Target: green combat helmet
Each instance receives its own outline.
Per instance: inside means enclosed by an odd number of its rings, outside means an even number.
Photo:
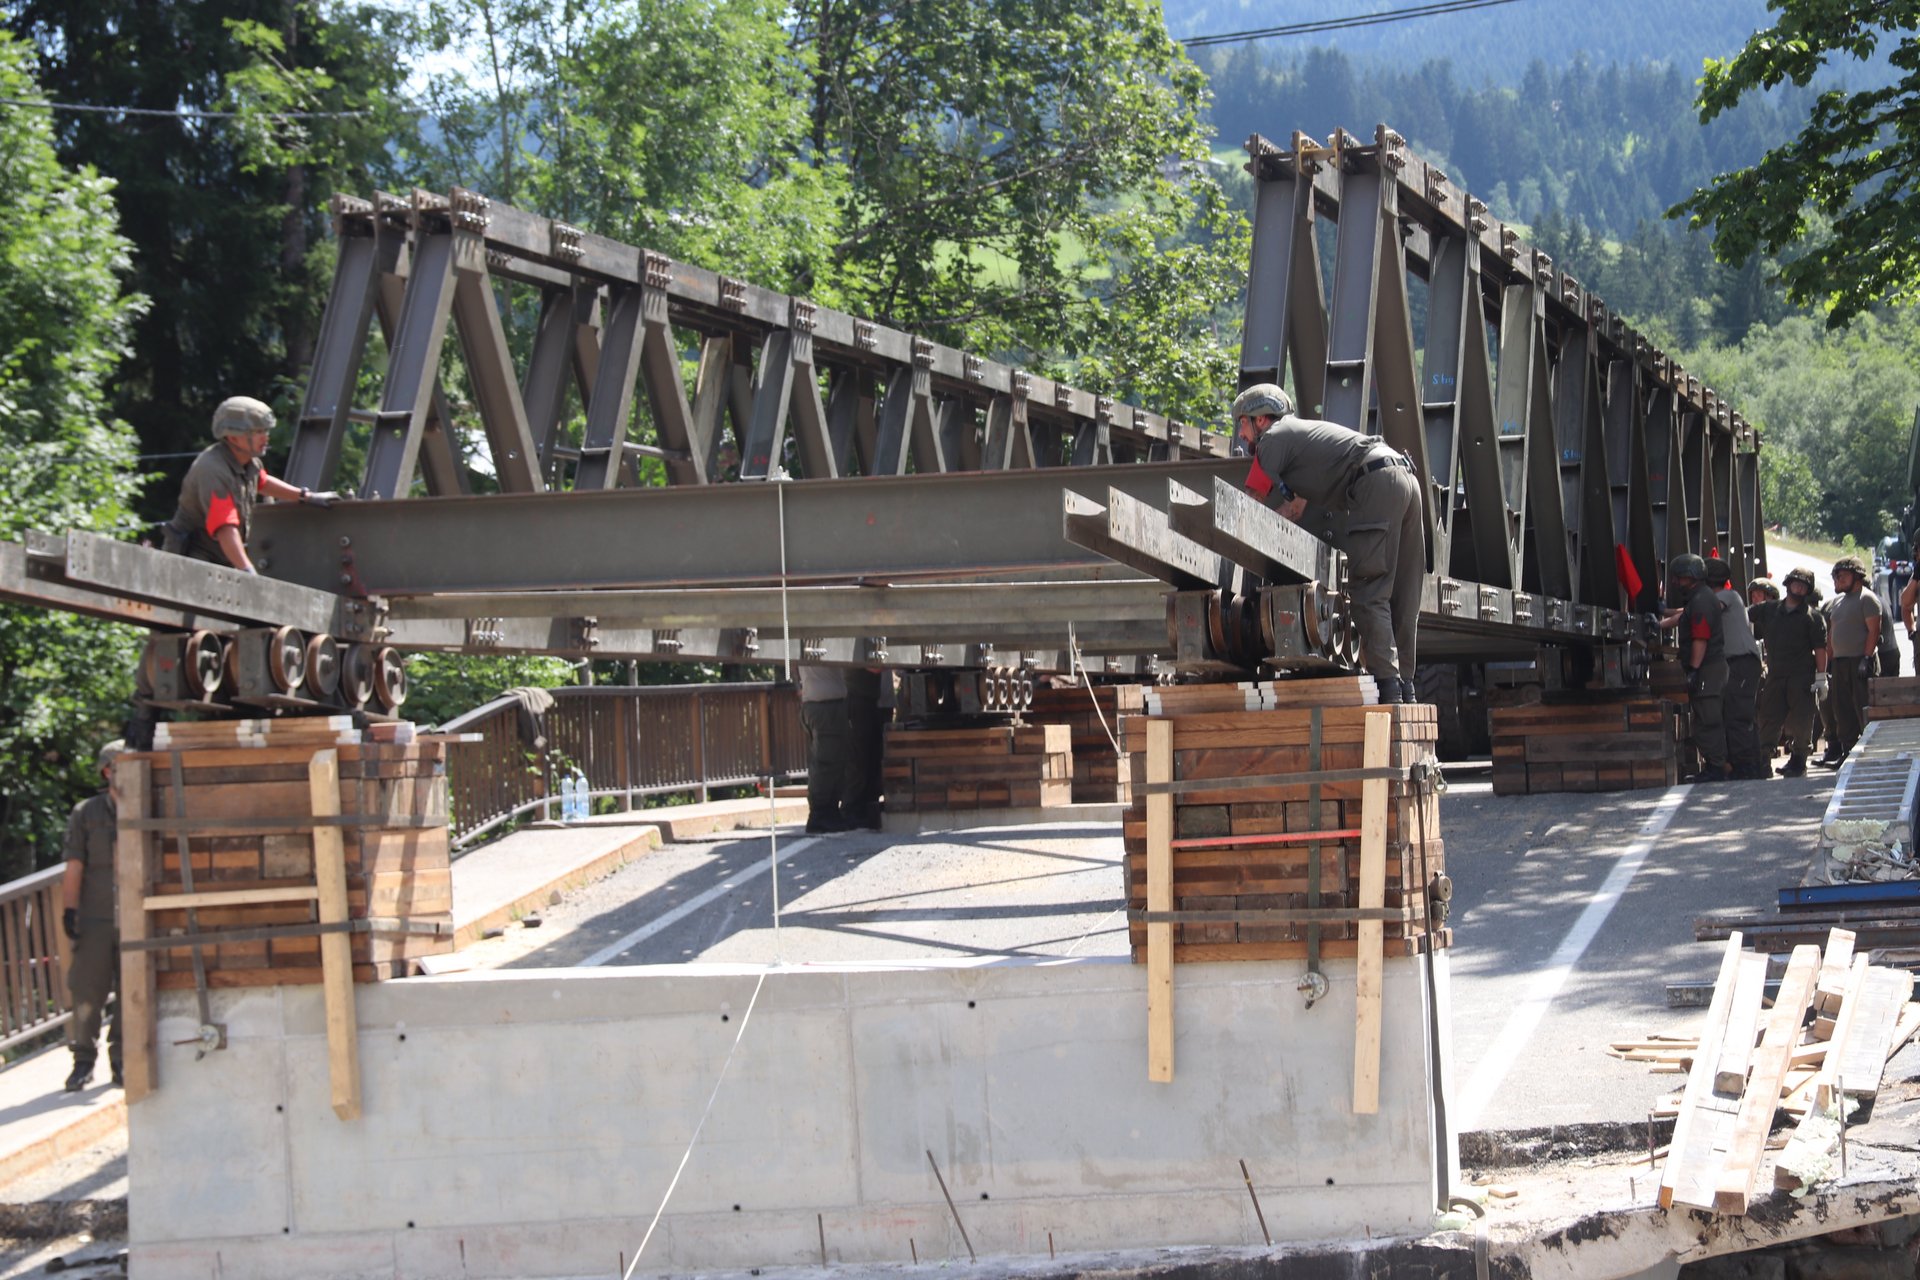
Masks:
[[[1690,579],[1696,581],[1705,581],[1706,563],[1701,555],[1686,553],[1674,558],[1669,565],[1668,572],[1670,577]]]
[[[1284,390],[1275,384],[1264,383],[1245,388],[1234,400],[1231,412],[1232,420],[1237,424],[1241,418],[1264,415],[1279,418],[1285,417],[1293,412],[1293,405]]]
[[[254,431],[270,431],[274,425],[274,417],[271,409],[264,403],[251,397],[235,396],[224,400],[213,413],[212,434],[217,440]]]
[[[1770,578],[1759,577],[1752,580],[1748,585],[1747,590],[1749,595],[1755,592],[1763,593],[1768,599],[1778,601],[1782,594],[1781,587]]]
[[[1817,584],[1813,572],[1802,565],[1791,570],[1784,576],[1783,585],[1790,585],[1798,581],[1808,587],[1809,591],[1817,593]]]
[[[1869,575],[1865,565],[1857,556],[1849,555],[1836,560],[1832,567],[1832,572],[1850,571],[1863,580],[1867,579]]]

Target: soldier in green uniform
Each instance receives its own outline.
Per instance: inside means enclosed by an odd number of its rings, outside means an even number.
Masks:
[[[183,481],[175,514],[165,527],[164,550],[197,559],[255,573],[247,548],[253,510],[258,497],[328,506],[338,495],[293,486],[266,473],[263,462],[274,420],[271,409],[259,400],[238,395],[222,402],[213,415],[212,430],[216,440],[194,460]]]
[[[117,990],[119,943],[116,913],[114,855],[116,840],[116,812],[110,791],[104,790],[73,807],[66,829],[62,927],[72,946],[67,979],[71,1009],[69,1036],[74,1065],[64,1084],[67,1092],[79,1092],[91,1082],[97,1061],[99,1033],[107,1004]],[[108,1045],[113,1084],[122,1084],[122,1022],[116,999]],[[110,783],[113,760],[126,748],[116,740],[101,747],[96,760],[104,782]]]
[[[1785,576],[1785,598],[1763,601],[1752,608],[1750,616],[1765,650],[1766,672],[1759,695],[1758,738],[1762,752],[1770,758],[1784,728],[1788,743],[1789,760],[1780,772],[1782,777],[1800,777],[1806,775],[1816,698],[1829,687],[1826,618],[1811,604],[1816,585],[1812,572],[1800,566]]]
[[[1274,384],[1259,384],[1242,391],[1232,406],[1236,437],[1256,459],[1246,479],[1247,489],[1298,522],[1308,507],[1346,515],[1344,528],[1332,540],[1346,556],[1347,593],[1359,634],[1362,666],[1377,680],[1381,702],[1415,701],[1417,622],[1426,567],[1425,522],[1419,483],[1411,462],[1380,439],[1334,423],[1296,417],[1287,393]]]

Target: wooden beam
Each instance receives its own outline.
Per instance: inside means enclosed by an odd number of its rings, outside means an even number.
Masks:
[[[122,947],[118,1018],[122,1022],[124,1098],[128,1104],[137,1103],[156,1088],[155,953]],[[149,935],[147,914],[141,907],[150,885],[154,833],[122,824],[117,831],[115,867],[120,935],[123,944],[145,940]],[[139,818],[147,816],[151,784],[150,767],[145,760],[123,758],[115,762],[112,791],[117,816]]]
[[[1357,927],[1355,1068],[1352,1106],[1356,1114],[1376,1114],[1379,1107],[1383,988],[1383,922],[1363,919]],[[1361,853],[1357,904],[1363,911],[1384,906],[1389,782],[1384,778],[1368,778],[1362,786]],[[1363,767],[1371,771],[1388,767],[1394,713],[1383,711],[1366,715],[1363,745]]]
[[[143,900],[146,911],[194,908],[252,905],[258,904],[309,901],[318,900],[319,888],[309,885],[150,895]],[[335,828],[335,838],[339,839],[339,829]]]
[[[1734,992],[1714,1078],[1714,1092],[1738,1095],[1744,1091],[1760,1027],[1768,960],[1766,955],[1756,952],[1743,954],[1736,976]]]
[[[1810,944],[1794,949],[1767,1022],[1761,1043],[1754,1055],[1752,1070],[1737,1116],[1726,1159],[1715,1187],[1714,1208],[1722,1214],[1744,1215],[1752,1195],[1792,1050],[1798,1045],[1821,964],[1821,949]]]
[[[350,937],[342,931],[323,934],[320,939],[330,1077],[333,1109],[341,1120],[357,1119],[361,1112],[361,1092]],[[337,826],[321,825],[313,831],[317,895],[321,925],[347,922],[348,908],[342,829]],[[341,811],[338,752],[330,749],[316,752],[308,767],[312,811],[316,818],[338,816]]]
[[[1743,949],[1744,936],[1737,930],[1730,935],[1723,954],[1710,1006],[1699,1036],[1699,1046],[1678,1113],[1658,1196],[1659,1207],[1665,1209],[1677,1203],[1698,1205],[1711,1199],[1715,1177],[1713,1131],[1718,1127],[1713,1086]]]
[[[1172,1002],[1173,988],[1172,924],[1149,923],[1147,927],[1148,1060],[1150,1082],[1172,1082],[1174,1054]],[[1147,906],[1150,912],[1173,911],[1172,841],[1174,796],[1167,791],[1146,796]],[[1173,781],[1173,725],[1170,720],[1156,718],[1146,721],[1147,782],[1164,783]]]

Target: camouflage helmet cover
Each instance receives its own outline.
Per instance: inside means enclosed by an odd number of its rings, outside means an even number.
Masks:
[[[1808,568],[1801,566],[1791,570],[1784,576],[1783,583],[1788,586],[1798,581],[1808,587],[1810,591],[1817,591],[1817,585],[1814,574]]]
[[[214,412],[212,423],[212,434],[217,440],[254,431],[270,431],[274,425],[273,411],[266,404],[252,397],[234,396],[223,401]]]
[[[1863,579],[1868,578],[1868,573],[1864,564],[1857,556],[1847,555],[1835,561],[1832,567],[1832,572],[1848,571]]]
[[[1729,585],[1731,581],[1731,569],[1724,559],[1716,557],[1705,558],[1705,581],[1716,587]]]
[[[1233,421],[1237,424],[1241,418],[1262,415],[1281,418],[1293,413],[1293,404],[1284,390],[1275,384],[1264,383],[1245,388],[1234,400],[1231,412]]]
[[[1781,586],[1771,579],[1763,576],[1753,579],[1748,585],[1747,589],[1748,593],[1760,592],[1775,601],[1781,598]]]
[[[1704,558],[1696,554],[1687,553],[1676,557],[1669,563],[1669,576],[1677,578],[1686,578],[1698,581],[1705,581],[1706,565]]]

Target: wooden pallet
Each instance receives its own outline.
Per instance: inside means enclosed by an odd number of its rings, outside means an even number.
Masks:
[[[407,975],[417,959],[452,951],[453,936],[444,743],[317,745],[334,727],[283,732],[277,720],[267,743],[128,754],[116,761],[115,791],[119,822],[117,866],[130,1101],[154,1087],[152,1006],[155,990],[318,984],[325,986],[330,1029],[342,1017],[351,1028],[351,983]],[[348,1088],[349,1065],[330,1031],[336,1066],[335,1110],[357,1108],[357,1083]]]
[[[887,811],[906,812],[1064,806],[1071,802],[1073,766],[1070,728],[1065,725],[996,726],[960,729],[888,727],[884,738],[882,776]]]
[[[1558,701],[1490,708],[1493,791],[1497,794],[1529,794],[1570,791],[1587,792],[1672,786],[1678,781],[1678,717],[1669,702],[1640,696],[1604,700]]]

